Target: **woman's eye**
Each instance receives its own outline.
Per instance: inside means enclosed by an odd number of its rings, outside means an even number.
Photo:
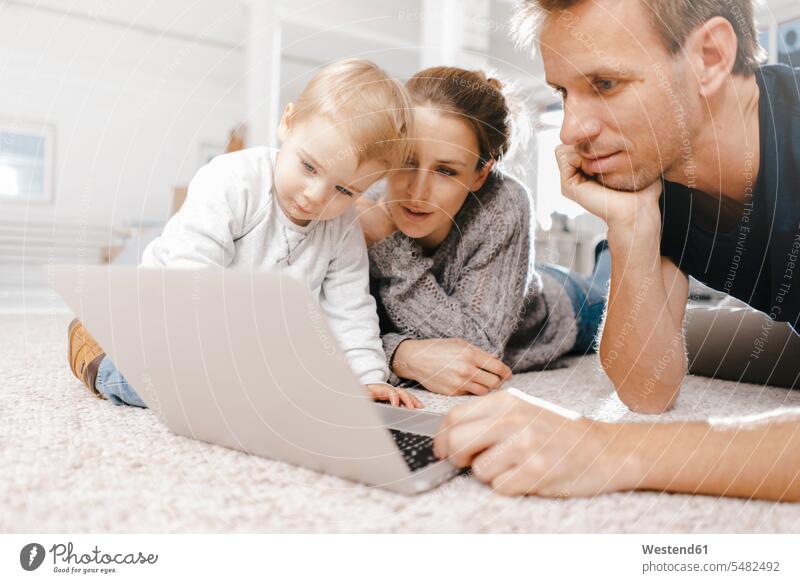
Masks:
[[[353,193],[347,189],[341,186],[338,185],[334,187],[337,191],[348,196],[352,197]]]
[[[308,162],[303,161],[302,164],[304,169],[308,172],[313,174],[315,171],[314,167],[307,163]]]
[[[436,169],[438,173],[448,176],[455,176],[456,172],[449,168],[444,167],[440,167]]]

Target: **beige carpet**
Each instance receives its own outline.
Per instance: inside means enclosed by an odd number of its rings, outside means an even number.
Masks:
[[[459,479],[445,487],[417,497],[406,497],[169,434],[150,412],[92,399],[70,374],[65,358],[65,331],[69,315],[0,315],[0,447],[3,453],[0,481],[0,529],[4,532],[454,532],[800,532],[800,505],[651,493],[623,493],[588,499],[560,500],[503,498],[472,479]],[[571,359],[566,369],[517,376],[512,384],[535,395],[603,419],[635,418],[615,399],[594,358]],[[698,378],[687,379],[679,403],[667,417],[683,419],[762,412],[785,406],[800,406],[800,393]],[[442,410],[464,400],[419,393],[431,410]]]

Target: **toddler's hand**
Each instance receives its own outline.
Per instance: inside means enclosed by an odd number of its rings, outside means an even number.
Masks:
[[[367,384],[366,387],[372,399],[378,401],[388,401],[394,406],[398,406],[402,405],[409,409],[423,408],[421,401],[411,394],[404,390],[385,384]]]

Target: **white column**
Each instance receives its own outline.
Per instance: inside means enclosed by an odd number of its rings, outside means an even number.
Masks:
[[[461,12],[459,9],[457,0],[422,0],[422,26],[420,64],[420,69],[442,65],[456,65],[457,56],[460,45],[459,32],[459,20]]]
[[[253,0],[248,5],[249,16],[248,20],[249,32],[245,48],[246,104],[247,146],[275,146],[277,142],[276,132],[280,114],[279,107],[281,52],[281,34],[279,10],[275,3],[264,0]]]
[[[422,0],[422,46],[420,56],[420,68],[442,65],[451,65],[469,68],[485,68],[489,59],[484,55],[488,51],[492,22],[490,15],[490,0]]]

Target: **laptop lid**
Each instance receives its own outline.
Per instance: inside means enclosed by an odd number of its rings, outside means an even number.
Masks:
[[[93,266],[61,266],[50,268],[53,285],[149,406],[160,414],[174,433],[381,486],[410,474],[373,403],[348,367],[317,304],[303,283],[280,273],[234,271],[213,268],[200,270],[172,270]]]

